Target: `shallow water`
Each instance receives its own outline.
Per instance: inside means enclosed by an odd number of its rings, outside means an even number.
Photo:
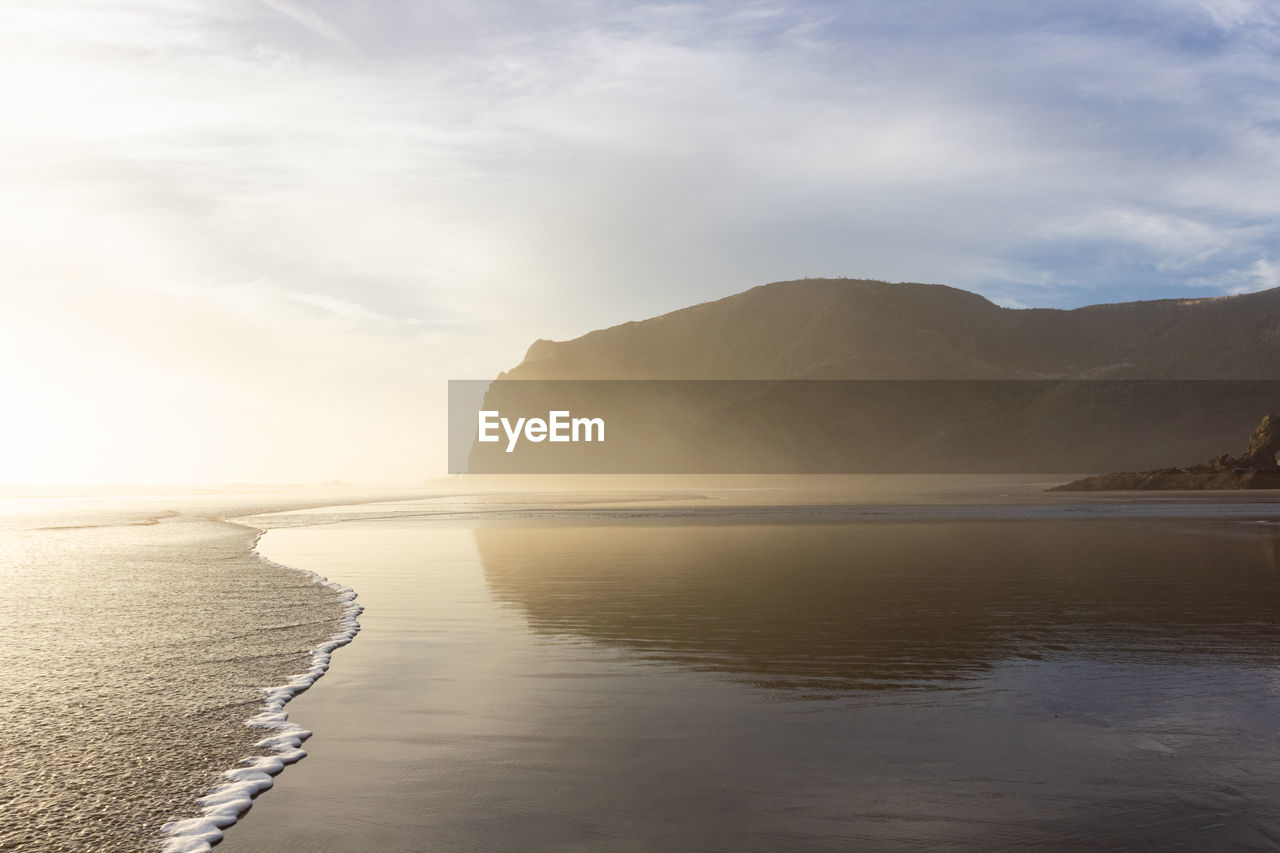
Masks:
[[[221,772],[262,751],[252,745],[267,733],[244,725],[262,701],[262,689],[308,667],[310,650],[333,633],[340,609],[335,593],[298,572],[267,565],[251,550],[259,530],[216,520],[227,515],[317,503],[323,496],[291,495],[193,495],[0,499],[0,621],[5,633],[0,659],[0,849],[40,851],[140,851],[160,848],[162,823],[198,814],[196,797],[206,792]]]
[[[1225,519],[1219,506],[1188,502],[1148,517],[1124,518],[1125,509],[971,513],[901,510],[885,518],[698,510],[528,510],[340,521],[271,531],[260,546],[270,558],[333,576],[361,592],[363,632],[322,685],[293,703],[293,718],[318,733],[302,762],[223,844],[228,853],[277,850],[725,850],[1211,848],[1274,849],[1280,842],[1280,677],[1280,534],[1274,506],[1239,507]]]

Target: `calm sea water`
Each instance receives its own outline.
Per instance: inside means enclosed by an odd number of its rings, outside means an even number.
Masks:
[[[453,850],[1276,849],[1280,833],[1280,504],[1239,502],[1059,503],[1043,500],[999,505],[766,507],[691,504],[687,506],[402,506],[361,518],[333,509],[279,518],[259,547],[275,560],[336,576],[361,592],[363,632],[323,683],[291,705],[295,719],[317,732],[310,753],[223,843],[226,851]]]

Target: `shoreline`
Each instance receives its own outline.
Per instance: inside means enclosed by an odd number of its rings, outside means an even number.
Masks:
[[[272,560],[258,549],[266,533],[287,529],[311,529],[346,522],[393,521],[479,527],[496,525],[577,526],[614,525],[635,526],[713,523],[722,525],[813,524],[865,521],[869,523],[1051,520],[1248,519],[1267,515],[1280,521],[1280,501],[1258,500],[1258,493],[1176,493],[1100,496],[1096,499],[1063,503],[1060,495],[1028,491],[1024,494],[989,494],[956,502],[934,503],[918,500],[902,503],[845,501],[837,503],[765,502],[771,490],[747,489],[733,492],[711,489],[702,493],[640,495],[602,490],[594,493],[504,493],[436,495],[427,498],[291,508],[269,513],[274,516],[290,516],[294,524],[265,527],[230,518],[223,520],[259,531],[249,549],[263,564],[300,573],[334,591],[343,607],[339,632],[312,651],[312,667],[265,691],[261,707],[245,724],[274,731],[255,745],[272,751],[273,755],[248,757],[221,775],[213,787],[197,799],[204,813],[200,817],[171,821],[163,826],[164,853],[203,853],[224,840],[224,831],[239,821],[254,806],[256,796],[274,786],[274,777],[307,755],[301,745],[313,732],[289,720],[285,706],[328,672],[333,651],[350,643],[360,630],[359,616],[363,611],[352,588],[333,581],[316,571]],[[957,495],[933,494],[933,499],[954,499]],[[296,524],[312,515],[316,519]]]
[[[337,621],[339,630],[310,652],[310,669],[290,676],[284,684],[262,688],[263,696],[258,713],[243,722],[248,726],[274,731],[253,746],[272,751],[270,755],[249,756],[221,774],[218,782],[195,800],[202,810],[202,816],[171,821],[160,827],[161,853],[204,853],[223,840],[224,830],[236,824],[252,807],[257,796],[274,786],[274,777],[307,755],[301,745],[314,733],[290,721],[285,708],[290,701],[313,686],[329,669],[333,652],[351,642],[360,631],[358,618],[364,608],[355,601],[358,595],[354,590],[307,569],[290,566],[271,560],[258,551],[258,545],[267,530],[230,519],[222,519],[227,523],[258,530],[248,551],[265,565],[300,573],[312,581],[333,591],[343,610]]]
[[[22,849],[162,850],[172,839],[163,828],[180,822],[215,817],[225,826],[248,802],[244,799],[214,815],[213,789],[256,772],[256,788],[278,769],[258,759],[289,759],[302,742],[298,730],[245,724],[267,712],[275,687],[294,695],[318,675],[322,658],[353,626],[351,604],[341,591],[299,574],[295,564],[271,565],[255,550],[265,527],[230,519],[335,501],[392,500],[408,494],[381,492],[335,496],[279,493],[9,498],[0,501],[0,566],[9,594],[2,609],[13,636],[5,659],[3,709],[8,735],[3,753],[10,781],[0,819],[0,847]],[[207,849],[186,822],[187,846]],[[298,742],[262,743],[275,734],[298,738]],[[202,827],[209,840],[218,826]]]

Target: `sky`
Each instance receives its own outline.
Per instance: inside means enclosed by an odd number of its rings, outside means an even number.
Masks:
[[[446,471],[446,380],[486,378],[517,363],[535,338],[564,339],[779,280],[831,275],[954,284],[1009,307],[1070,307],[1099,302],[1241,293],[1280,285],[1280,6],[1258,0],[736,2],[303,0],[0,0],[0,483],[418,482]]]

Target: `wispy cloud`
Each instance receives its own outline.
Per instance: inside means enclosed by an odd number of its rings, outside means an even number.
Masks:
[[[1271,3],[1266,0],[1186,0],[1178,5],[1188,6],[1201,12],[1216,25],[1224,30],[1231,31],[1250,26],[1272,26],[1280,22],[1280,11]]]
[[[316,35],[331,42],[344,46],[349,46],[350,42],[341,30],[330,21],[324,18],[313,9],[299,5],[288,0],[260,0],[264,5],[290,19]]]
[[[1202,288],[1222,291],[1233,295],[1280,287],[1280,263],[1274,262],[1267,258],[1259,258],[1246,268],[1235,268],[1196,280],[1193,284]]]
[[[303,293],[289,293],[287,297],[294,301],[314,308],[328,316],[344,322],[373,323],[388,327],[407,326],[418,326],[421,322],[416,318],[400,318],[376,311],[353,301],[323,294]]]
[[[370,353],[363,371],[403,376],[406,353],[426,364],[413,378],[491,375],[515,362],[533,337],[561,337],[721,296],[765,281],[819,273],[944,282],[972,288],[1011,305],[1060,305],[1272,286],[1280,235],[1280,23],[1273,3],[1249,0],[1137,0],[1131,3],[733,2],[675,3],[448,0],[385,3],[159,0],[53,0],[0,6],[0,160],[1,278],[0,317],[39,317],[51,329],[112,329],[116,347],[152,358],[171,349],[226,396],[291,392],[289,351],[329,364],[340,347]],[[108,303],[148,318],[154,305],[188,306],[150,324],[104,318]],[[376,404],[386,419],[415,418],[389,393]],[[299,410],[317,407],[313,387],[291,399]],[[352,373],[339,393],[368,394]],[[370,471],[400,471],[390,460],[362,463]],[[260,379],[244,380],[246,362],[262,364]],[[235,357],[217,355],[234,340]]]

